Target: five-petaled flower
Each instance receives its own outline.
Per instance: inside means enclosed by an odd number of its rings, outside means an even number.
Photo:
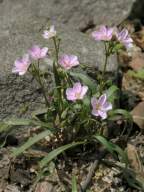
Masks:
[[[79,65],[78,57],[74,55],[67,55],[65,54],[61,56],[59,60],[59,64],[65,69],[68,70],[75,66]]]
[[[99,30],[97,31],[92,32],[92,37],[97,41],[110,41],[112,39],[113,35],[114,28],[113,30],[113,28],[109,28],[105,26],[101,26]]]
[[[31,63],[30,58],[28,54],[26,54],[21,58],[20,58],[15,61],[14,66],[12,70],[12,73],[18,73],[20,75],[24,75],[27,71]]]
[[[67,100],[74,101],[78,100],[82,100],[87,92],[88,91],[88,87],[86,86],[82,86],[80,82],[78,82],[74,84],[72,88],[67,88],[66,90],[66,94]]]
[[[107,117],[107,111],[111,110],[112,108],[112,104],[108,102],[107,103],[107,98],[106,94],[103,94],[103,96],[102,94],[98,100],[96,97],[93,97],[91,100],[92,110],[92,114],[95,116],[99,116],[103,119],[106,119]]]
[[[49,39],[53,37],[56,36],[56,32],[57,33],[54,26],[53,24],[52,27],[51,25],[49,30],[44,30],[42,36],[44,37],[42,38]]]
[[[133,44],[133,41],[129,34],[127,29],[123,29],[122,31],[118,32],[118,31],[115,33],[117,40],[121,43],[127,48],[131,48],[133,46],[132,42]]]
[[[35,45],[28,51],[32,59],[36,60],[44,58],[47,56],[48,49],[49,48],[45,47],[42,48],[37,45]]]

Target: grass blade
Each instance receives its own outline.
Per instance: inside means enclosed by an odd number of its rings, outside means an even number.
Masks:
[[[41,160],[39,164],[42,169],[46,164],[47,164],[53,159],[61,153],[68,149],[76,146],[79,145],[86,143],[85,141],[81,142],[76,142],[65,145],[58,148],[52,151],[45,157]]]
[[[76,177],[74,175],[72,178],[72,192],[78,192],[77,188]]]
[[[28,139],[28,141],[24,143],[21,147],[14,149],[12,154],[13,156],[17,156],[24,152],[26,150],[39,141],[48,135],[51,134],[51,131],[47,130],[45,131],[44,131],[39,134],[32,137]]]

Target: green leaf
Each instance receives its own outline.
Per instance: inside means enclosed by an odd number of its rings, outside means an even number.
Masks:
[[[120,160],[127,165],[128,163],[128,158],[126,153],[117,145],[112,143],[113,142],[108,141],[103,137],[99,135],[97,135],[93,137],[95,138],[106,147],[107,151],[108,150],[113,156],[115,151],[121,158]]]
[[[116,115],[122,115],[124,118],[129,120],[132,121],[132,116],[127,110],[121,109],[118,109],[114,110],[110,112],[109,111],[110,118],[109,116],[110,121],[111,119],[112,121],[115,116]]]
[[[108,99],[111,99],[111,97],[115,97],[114,96],[118,90],[119,90],[117,86],[113,85],[106,91],[106,93],[108,97]]]
[[[76,177],[74,176],[72,176],[72,192],[78,192],[77,188]]]
[[[20,119],[16,118],[12,118],[8,120],[5,120],[4,122],[5,124],[13,126],[27,126],[31,124],[32,122],[32,120],[28,119]]]
[[[31,116],[32,114],[32,118],[37,119],[38,119],[37,116],[47,113],[48,109],[46,108],[41,108],[43,109],[39,109],[33,112],[32,112]]]
[[[65,145],[58,148],[52,151],[45,157],[41,160],[39,164],[41,168],[42,168],[57,156],[61,153],[68,149],[76,146],[79,145],[86,143],[86,141],[82,141],[84,142],[76,142]]]
[[[142,70],[139,70],[136,72],[132,70],[130,70],[128,71],[128,75],[139,79],[144,80],[144,69],[140,69]]]
[[[9,125],[3,122],[0,122],[0,133],[5,132],[10,130],[12,126]]]
[[[10,118],[12,119],[2,121],[1,123],[0,121],[0,133],[4,131],[8,130],[13,127],[16,126],[31,126],[35,125],[33,126],[38,126],[42,127],[47,128],[52,131],[53,131],[55,130],[50,127],[52,127],[52,123],[49,123],[38,120],[28,119],[24,119]]]
[[[63,119],[65,119],[68,113],[69,107],[68,107],[62,112],[61,117]]]
[[[6,119],[1,122],[0,123],[0,133],[9,131],[10,130],[14,127],[17,126],[27,126],[31,124],[33,122],[31,120],[27,119],[20,119],[12,118],[10,119],[6,120],[8,119]]]
[[[74,77],[79,79],[86,85],[87,85],[92,92],[93,93],[95,93],[96,89],[96,85],[88,76],[81,73],[71,72],[69,74]]]
[[[44,131],[39,134],[32,137],[28,139],[28,141],[24,143],[21,147],[14,149],[12,155],[14,156],[18,156],[19,155],[29,148],[36,143],[42,139],[46,137],[46,136],[51,134],[51,131],[47,130],[45,131]]]

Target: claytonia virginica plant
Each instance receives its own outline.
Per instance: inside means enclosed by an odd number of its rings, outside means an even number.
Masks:
[[[126,28],[119,32],[117,28],[110,28],[102,25],[99,30],[92,32],[92,38],[96,41],[103,41],[105,48],[104,58],[105,57],[104,67],[99,79],[93,79],[84,72],[78,56],[70,54],[60,54],[60,43],[61,41],[54,26],[51,26],[49,30],[45,30],[42,35],[45,40],[49,40],[53,42],[53,48],[50,53],[47,46],[42,47],[35,45],[27,51],[27,53],[21,58],[16,60],[13,67],[12,72],[22,76],[27,72],[33,76],[38,83],[42,91],[45,101],[45,109],[39,114],[35,115],[34,119],[24,120],[22,121],[22,125],[34,125],[42,128],[44,130],[39,134],[34,136],[19,148],[14,150],[13,155],[17,156],[36,143],[40,140],[50,135],[55,136],[59,142],[59,138],[58,135],[61,135],[62,143],[58,148],[51,152],[39,162],[41,170],[52,160],[58,155],[69,148],[93,142],[95,137],[100,142],[104,144],[104,141],[102,129],[103,125],[107,125],[109,119],[112,119],[117,113],[123,115],[123,111],[114,108],[114,95],[118,88],[114,85],[108,85],[105,76],[107,66],[109,57],[122,49],[132,46],[132,40]],[[43,71],[40,70],[40,65],[47,56],[53,60],[53,74],[52,79],[54,79],[54,86],[52,90],[48,89],[46,85],[46,77]],[[18,121],[15,125],[20,125],[20,121]],[[79,68],[76,72],[74,68]],[[97,137],[100,133],[101,135]]]

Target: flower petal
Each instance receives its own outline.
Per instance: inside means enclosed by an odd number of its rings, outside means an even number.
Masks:
[[[76,93],[81,93],[82,89],[81,83],[80,82],[76,82],[78,83],[75,83],[73,87],[73,91]]]
[[[69,57],[69,61],[71,64],[71,66],[74,66],[79,65],[78,57],[74,55],[70,55]]]
[[[91,113],[93,114],[91,115],[98,116],[99,116],[99,114],[97,110],[93,109]]]
[[[102,107],[103,109],[103,110],[107,111],[112,109],[112,104],[108,102],[105,102]]]
[[[66,94],[67,100],[75,101],[76,100],[75,93],[73,89],[74,88],[67,88],[66,90]]]
[[[48,48],[47,47],[43,47],[41,50],[41,58],[42,58],[46,57],[48,50]]]
[[[107,117],[107,113],[105,111],[99,110],[98,111],[99,116],[103,119],[106,119]]]
[[[91,104],[94,109],[95,109],[95,107],[98,102],[99,101],[95,98],[97,97],[92,97],[91,100]]]
[[[82,86],[81,95],[82,99],[88,90],[88,87],[86,86]]]
[[[102,106],[106,101],[107,97],[106,94],[103,94],[103,96],[102,94],[98,100],[98,103]]]

